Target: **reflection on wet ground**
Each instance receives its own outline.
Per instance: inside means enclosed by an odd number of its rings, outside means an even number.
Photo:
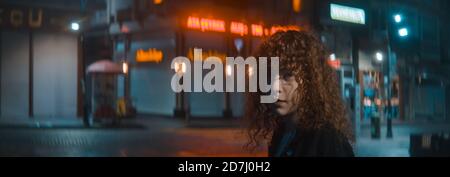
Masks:
[[[259,147],[254,153],[243,149],[247,139],[242,129],[237,122],[228,122],[202,120],[199,124],[195,120],[189,123],[173,118],[153,118],[142,118],[126,123],[119,127],[105,127],[83,128],[78,120],[66,122],[62,121],[38,121],[41,127],[35,127],[36,121],[26,121],[26,124],[18,124],[12,125],[0,121],[0,156],[52,156],[77,157],[81,156],[92,157],[134,157],[139,156],[174,157],[178,156],[187,157],[267,157],[267,148],[263,146]],[[356,155],[360,157],[398,157],[421,156],[449,156],[449,134],[440,133],[450,131],[449,124],[400,124],[393,127],[394,133],[393,139],[383,136],[379,139],[372,139],[370,135],[370,128],[363,126],[354,146]],[[386,128],[381,126],[381,136],[386,134]]]

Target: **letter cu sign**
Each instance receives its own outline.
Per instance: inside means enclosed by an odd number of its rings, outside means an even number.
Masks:
[[[24,27],[33,28],[40,28],[42,25],[43,14],[43,10],[41,9],[34,9],[30,8],[26,9],[14,8],[10,9],[0,8],[0,26],[16,28]]]

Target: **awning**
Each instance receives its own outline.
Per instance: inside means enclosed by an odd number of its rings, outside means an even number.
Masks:
[[[120,65],[109,60],[100,60],[88,66],[87,71],[87,73],[100,73],[117,74],[121,74],[123,73],[122,68]]]

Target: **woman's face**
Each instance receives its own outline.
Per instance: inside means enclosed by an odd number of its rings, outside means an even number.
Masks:
[[[281,116],[284,116],[289,114],[295,111],[296,105],[297,104],[295,98],[299,84],[296,80],[295,77],[290,74],[286,74],[279,77],[278,78],[279,89],[278,92],[278,101],[274,104],[274,108],[277,114]]]

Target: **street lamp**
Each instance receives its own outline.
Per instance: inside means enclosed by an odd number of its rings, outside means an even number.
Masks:
[[[175,64],[175,70],[177,74],[182,75],[186,73],[186,64],[183,62],[179,62]]]
[[[183,118],[183,117],[187,119],[186,111],[185,106],[185,98],[184,94],[185,94],[184,90],[182,88],[181,92],[177,92],[176,95],[176,104],[174,112],[175,117]],[[175,68],[174,68],[177,75],[181,77],[182,76],[187,72],[187,67],[186,63],[182,62],[176,62],[175,64]],[[181,84],[183,84],[183,80],[185,79],[181,79]],[[178,87],[182,87],[180,86],[178,85]]]
[[[382,60],[383,62],[383,54],[380,52],[376,52],[375,56],[376,60],[381,62]]]
[[[407,28],[400,28],[398,31],[398,33],[400,37],[404,37],[408,36],[409,32]]]
[[[248,74],[251,78],[253,76],[254,72],[253,67],[249,66],[248,70]]]
[[[78,31],[80,28],[80,24],[76,22],[72,22],[71,25],[71,29],[74,31]]]
[[[232,116],[232,111],[230,107],[230,93],[228,92],[224,92],[224,101],[223,116],[226,118],[231,118]],[[229,77],[234,77],[233,74],[233,69],[231,65],[226,65],[225,72],[226,76]]]
[[[335,61],[336,59],[336,55],[334,53],[330,55],[329,58],[331,61]]]
[[[124,74],[128,74],[128,64],[125,60],[122,64],[122,70]]]
[[[394,19],[396,23],[398,23],[402,22],[402,16],[400,14],[396,14],[395,16],[394,14]]]
[[[226,75],[228,76],[232,76],[232,67],[230,65],[226,65]]]

